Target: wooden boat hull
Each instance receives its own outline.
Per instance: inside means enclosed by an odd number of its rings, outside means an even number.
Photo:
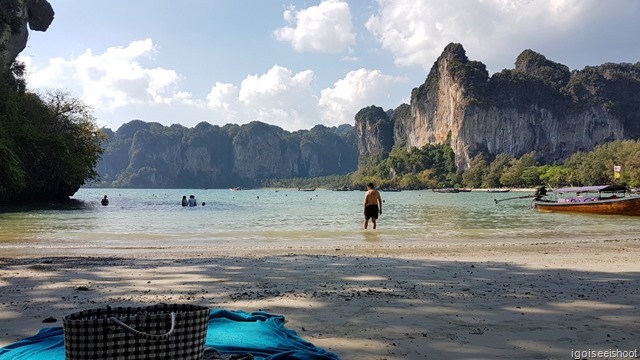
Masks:
[[[640,216],[640,197],[626,197],[628,198],[607,199],[584,202],[569,202],[565,203],[533,200],[532,207],[540,211],[557,212],[587,213],[594,214],[617,215],[623,215]]]

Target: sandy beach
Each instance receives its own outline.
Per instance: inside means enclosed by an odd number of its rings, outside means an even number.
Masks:
[[[346,359],[561,359],[580,358],[580,351],[618,351],[617,356],[640,348],[640,239],[583,243],[454,248],[334,249],[294,251],[290,249],[225,253],[173,253],[168,255],[159,250],[117,257],[93,256],[80,257],[17,255],[0,259],[0,347],[33,335],[43,327],[62,326],[62,318],[69,313],[94,307],[164,303],[188,303],[232,310],[263,311],[286,316],[288,328],[296,331],[305,339]]]

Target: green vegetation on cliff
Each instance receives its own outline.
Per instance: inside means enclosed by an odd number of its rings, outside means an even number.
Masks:
[[[98,177],[95,166],[102,152],[101,144],[102,134],[95,124],[90,109],[80,101],[63,92],[50,92],[42,96],[31,93],[19,92],[13,87],[4,82],[0,87],[0,203],[11,203],[17,201],[32,201],[63,200],[74,194],[81,185]]]
[[[483,184],[492,187],[496,186],[515,187],[533,187],[541,185],[556,187],[569,185],[578,186],[596,185],[616,183],[623,184],[633,187],[640,187],[640,140],[617,140],[597,147],[593,150],[588,152],[579,152],[572,155],[561,164],[541,165],[535,160],[535,152],[528,153],[517,159],[509,157],[505,159],[503,168],[497,182],[490,184]],[[490,169],[498,159],[490,164],[480,164],[467,170],[476,173],[482,173]],[[614,178],[614,166],[621,166],[620,179]]]
[[[91,109],[79,100],[62,91],[50,91],[43,95],[26,92],[24,76],[25,65],[15,60],[28,41],[28,30],[45,31],[53,19],[55,13],[47,0],[39,1],[0,1],[0,28],[2,33],[0,46],[0,204],[21,202],[66,200],[83,184],[98,177],[95,166],[102,152],[101,143],[104,137],[95,124]]]
[[[108,138],[105,152],[97,168],[101,176],[98,186],[111,187],[168,188],[211,188],[277,186],[285,179],[313,178],[347,174],[356,170],[358,158],[354,128],[349,125],[331,128],[318,125],[309,130],[289,132],[279,127],[256,121],[242,125],[228,124],[222,127],[204,122],[193,128],[187,128],[181,125],[166,126],[135,120],[121,126],[116,132],[107,129]]]
[[[608,63],[598,66],[589,66],[580,71],[573,72],[571,79],[562,91],[571,96],[574,102],[601,104],[609,113],[622,120],[625,130],[625,138],[632,139],[640,139],[640,62],[633,64],[618,64]]]
[[[460,175],[455,165],[455,157],[448,141],[443,144],[435,145],[427,145],[421,148],[413,148],[408,151],[396,146],[390,153],[388,157],[376,163],[370,163],[366,166],[361,166],[353,177],[353,184],[362,185],[373,181],[378,187],[387,188],[418,189],[451,186],[458,183]]]
[[[640,188],[640,140],[619,140],[596,147],[593,151],[575,153],[561,164],[545,165],[537,162],[535,150],[518,158],[505,154],[499,154],[489,162],[482,153],[471,159],[469,168],[464,171],[457,169],[454,162],[454,156],[448,142],[440,145],[427,145],[420,149],[414,148],[409,151],[396,148],[390,153],[388,158],[367,168],[360,168],[352,177],[353,186],[359,186],[371,182],[382,188],[421,189],[455,187],[478,188],[532,188],[544,185],[553,187],[568,186],[583,186],[617,183]],[[619,179],[614,178],[613,166],[620,166],[622,170]]]

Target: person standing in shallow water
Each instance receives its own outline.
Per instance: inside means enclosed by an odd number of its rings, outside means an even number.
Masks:
[[[367,191],[365,195],[364,202],[364,214],[365,218],[364,223],[364,229],[367,229],[369,220],[372,219],[373,229],[376,229],[377,223],[378,214],[382,214],[382,200],[379,192],[374,189],[373,183],[369,183],[367,186]]]
[[[103,199],[101,201],[101,205],[105,206],[109,205],[109,201],[107,197],[107,195],[104,195]]]
[[[186,196],[185,194],[182,198],[181,206],[182,205],[184,207],[186,207],[188,205],[188,201]]]

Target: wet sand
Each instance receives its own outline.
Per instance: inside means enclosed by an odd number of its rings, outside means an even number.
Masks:
[[[263,311],[286,316],[288,327],[315,345],[336,353],[343,359],[571,359],[578,351],[597,350],[632,351],[640,347],[640,239],[581,243],[439,248],[306,249],[302,251],[272,249],[261,251],[163,253],[161,249],[115,257],[90,255],[79,257],[29,255],[17,255],[0,259],[0,347],[33,335],[43,327],[62,326],[62,318],[69,313],[94,307],[167,303],[188,303],[232,310]]]

